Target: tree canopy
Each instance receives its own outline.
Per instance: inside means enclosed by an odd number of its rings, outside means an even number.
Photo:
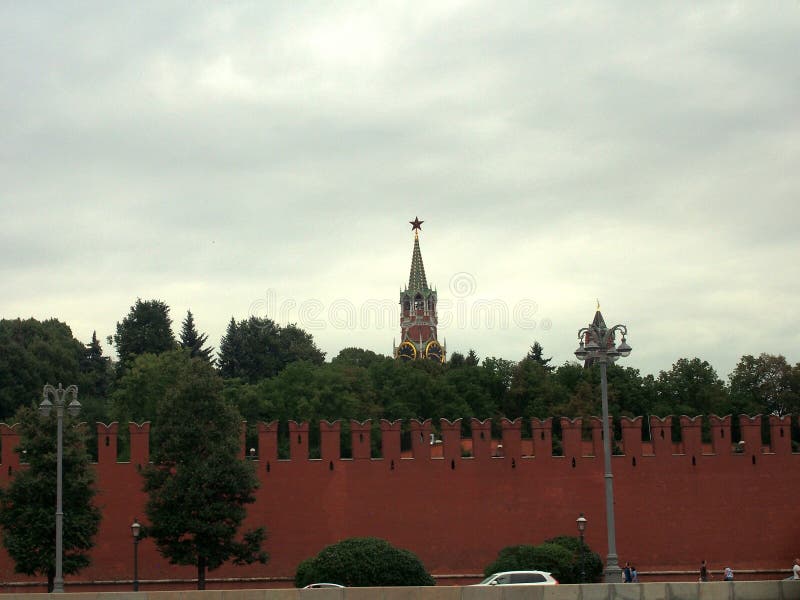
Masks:
[[[113,337],[119,358],[120,364],[124,369],[135,356],[147,353],[157,354],[176,348],[176,342],[171,327],[172,321],[169,315],[170,311],[169,307],[162,300],[145,300],[137,299],[126,317],[116,325],[116,333]]]
[[[311,335],[294,325],[282,327],[270,319],[251,316],[249,319],[237,322],[232,318],[220,343],[219,368],[221,375],[226,378],[240,378],[251,383],[275,376],[292,362],[305,361],[318,365],[324,362],[324,354],[316,346]]]
[[[730,376],[730,390],[731,402],[737,412],[760,412],[779,416],[800,411],[800,369],[791,367],[782,355],[771,355],[763,353],[756,357],[749,355],[743,356]]]
[[[153,429],[151,463],[143,472],[148,499],[145,510],[151,524],[149,531],[160,551],[172,564],[193,565],[197,568],[198,589],[205,589],[206,572],[230,560],[237,564],[268,561],[262,547],[267,531],[262,527],[243,532],[239,531],[246,516],[246,505],[253,503],[258,482],[251,462],[239,460],[241,417],[236,409],[224,400],[222,393],[222,381],[208,362],[195,357],[183,364],[158,406]]]
[[[77,384],[80,388],[93,386],[101,365],[96,368],[88,359],[86,346],[74,337],[68,325],[55,319],[49,319],[41,322],[35,319],[1,319],[0,324],[0,417],[7,418],[13,415],[20,406],[24,406],[41,397],[43,384],[62,382],[66,385]]]
[[[600,414],[600,377],[597,365],[586,368],[573,360],[554,366],[537,340],[518,362],[492,356],[481,360],[473,348],[465,354],[454,351],[445,365],[425,361],[399,362],[363,348],[345,347],[328,364],[310,334],[295,325],[281,326],[268,318],[252,317],[241,321],[231,320],[221,342],[217,369],[225,383],[225,397],[239,408],[252,427],[257,420],[409,419],[506,418],[588,417]],[[86,345],[73,337],[68,326],[56,320],[0,320],[0,417],[9,418],[19,406],[39,397],[44,382],[78,383],[89,419],[152,421],[158,404],[179,363],[185,360],[176,349],[208,361],[211,354],[206,335],[198,332],[192,311],[187,311],[177,343],[172,335],[168,306],[160,300],[138,300],[118,326],[114,339],[121,356],[116,369],[104,354],[96,333]],[[682,358],[654,376],[620,364],[608,365],[609,411],[614,416],[741,414],[786,414],[800,412],[800,364],[790,365],[782,355],[744,355],[725,383],[708,362],[698,358]]]
[[[86,394],[98,397],[104,397],[107,393],[110,385],[113,380],[113,372],[110,359],[104,356],[102,347],[97,337],[96,331],[93,331],[92,338],[85,348],[80,365],[81,372],[85,375],[84,382],[84,386],[81,391]]]
[[[117,381],[111,396],[110,418],[124,423],[130,421],[140,423],[153,420],[158,413],[158,409],[168,390],[174,383],[177,378],[186,368],[191,358],[188,350],[172,350],[159,354],[144,353],[133,358],[128,368]]]

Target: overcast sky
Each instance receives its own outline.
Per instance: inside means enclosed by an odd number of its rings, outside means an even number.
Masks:
[[[330,359],[343,347],[357,346],[388,354],[399,332],[399,289],[407,283],[413,244],[410,219],[424,219],[420,240],[428,281],[439,290],[441,338],[449,350],[518,360],[537,339],[557,365],[574,358],[578,329],[592,319],[598,297],[607,324],[627,323],[633,354],[622,363],[656,375],[682,357],[707,359],[725,379],[742,354],[784,354],[792,364],[800,360],[800,274],[797,231],[800,207],[800,2],[501,2],[158,2],[1,2],[0,7],[0,282],[0,318],[59,318],[83,341],[112,334],[138,297],[167,302],[177,333],[188,308],[216,347],[229,321],[254,314],[307,328]]]

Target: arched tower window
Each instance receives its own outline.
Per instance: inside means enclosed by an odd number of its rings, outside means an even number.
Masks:
[[[417,293],[414,299],[414,306],[415,310],[423,310],[424,308],[424,301],[421,295],[422,294]]]

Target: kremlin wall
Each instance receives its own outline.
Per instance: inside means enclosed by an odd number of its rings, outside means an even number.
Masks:
[[[258,445],[251,457],[242,437],[241,460],[253,460],[260,482],[256,503],[248,507],[248,525],[267,526],[270,563],[236,567],[229,564],[208,573],[208,588],[290,587],[297,565],[327,545],[354,536],[377,536],[416,553],[440,584],[473,584],[502,547],[525,543],[536,544],[556,535],[577,535],[575,520],[581,512],[587,517],[586,543],[604,558],[606,547],[601,419],[593,418],[590,423],[560,418],[560,443],[554,443],[553,420],[531,420],[529,438],[521,420],[502,420],[500,438],[493,439],[490,421],[470,421],[471,437],[462,440],[462,421],[440,421],[436,432],[442,437],[431,444],[432,421],[410,421],[410,449],[401,444],[401,422],[380,421],[379,430],[369,423],[350,422],[351,457],[341,457],[342,423],[321,423],[319,458],[309,458],[309,424],[288,423],[288,458],[280,458],[278,423],[258,423]],[[790,417],[769,417],[764,428],[770,433],[766,444],[762,438],[762,417],[739,416],[741,440],[731,440],[732,417],[709,416],[711,443],[701,442],[702,417],[679,419],[681,442],[672,442],[672,417],[622,418],[613,465],[619,563],[632,562],[644,581],[695,581],[699,562],[705,558],[716,575],[729,564],[739,580],[786,578],[794,557],[800,554],[797,493],[800,489],[800,455],[792,453]],[[135,517],[146,523],[140,470],[149,460],[149,423],[130,426],[130,461],[118,462],[118,424],[98,424],[97,498],[103,517],[89,569],[64,577],[68,591],[130,590],[134,552],[130,527]],[[160,556],[151,539],[139,543],[139,575],[142,590],[194,588],[195,568],[173,566]],[[0,485],[5,485],[19,467],[17,427],[0,424]],[[44,591],[44,581],[14,574],[12,560],[0,549],[0,584],[5,592]],[[372,435],[379,435],[380,457],[372,456]]]

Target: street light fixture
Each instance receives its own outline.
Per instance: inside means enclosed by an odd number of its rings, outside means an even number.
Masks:
[[[580,538],[581,566],[581,579],[580,583],[586,583],[585,563],[584,554],[584,533],[588,522],[583,513],[580,513],[580,516],[576,519],[576,523]]]
[[[136,517],[131,525],[131,530],[133,538],[134,550],[134,561],[133,584],[133,591],[138,591],[139,587],[138,574],[138,545],[140,540],[141,526]]]
[[[63,486],[62,482],[63,460],[63,425],[64,411],[67,396],[71,394],[72,400],[67,407],[67,412],[72,416],[77,416],[81,406],[77,399],[78,389],[76,385],[70,385],[64,390],[59,382],[58,389],[47,383],[43,388],[43,399],[39,406],[40,413],[47,418],[51,412],[56,407],[57,423],[57,471],[55,523],[56,527],[55,572],[53,593],[64,593],[63,568],[63,508],[62,504]]]
[[[616,545],[614,511],[613,480],[611,461],[611,440],[609,428],[607,379],[607,364],[615,362],[619,357],[627,357],[633,350],[626,340],[627,326],[618,324],[609,329],[605,324],[598,307],[593,323],[578,331],[579,345],[574,354],[580,360],[588,360],[599,363],[601,376],[602,418],[604,461],[605,496],[608,543],[608,552],[603,580],[607,583],[620,583],[622,571],[619,566]],[[618,347],[615,343],[615,336],[618,331],[623,336]]]

